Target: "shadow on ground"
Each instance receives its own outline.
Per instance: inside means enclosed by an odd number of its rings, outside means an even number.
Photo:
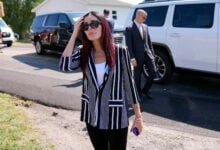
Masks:
[[[178,74],[174,76],[172,81],[168,84],[162,85],[158,84],[154,84],[151,90],[151,94],[154,100],[148,100],[141,104],[142,108],[142,111],[146,112],[166,118],[177,121],[208,129],[218,131],[220,131],[220,79],[214,78],[202,77],[191,75],[182,75]]]
[[[49,69],[57,71],[61,71],[59,69],[59,61],[61,56],[60,54],[52,53],[48,53],[44,55],[38,55],[35,53],[28,53],[30,54],[26,54],[13,56],[13,58],[21,62],[31,66],[37,68],[37,70],[44,69]],[[81,70],[75,70],[72,72],[65,72],[67,73],[71,73],[78,72]]]

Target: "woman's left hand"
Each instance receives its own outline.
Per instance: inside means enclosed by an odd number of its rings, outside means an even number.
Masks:
[[[138,136],[142,131],[143,127],[143,121],[142,117],[138,117],[140,118],[135,118],[135,120],[133,122],[132,126],[130,130],[131,133],[135,127],[138,129],[138,134],[139,132]]]

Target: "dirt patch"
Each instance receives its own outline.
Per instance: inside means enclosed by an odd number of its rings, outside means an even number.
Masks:
[[[29,108],[23,107],[24,110],[31,120],[34,127],[38,128],[42,132],[44,137],[46,141],[55,146],[55,150],[91,150],[93,149],[88,136],[85,124],[79,121],[80,116],[80,112],[54,108],[52,107],[48,107],[35,103],[33,103]],[[201,136],[197,136],[186,133],[164,129],[156,127],[150,126],[145,126],[142,134],[137,137],[129,132],[128,137],[128,142],[127,149],[130,150],[214,150],[219,149],[220,145],[220,139],[210,138]]]

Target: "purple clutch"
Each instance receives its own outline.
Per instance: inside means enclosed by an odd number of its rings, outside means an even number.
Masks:
[[[133,134],[137,136],[139,135],[139,132],[137,128],[135,128],[137,127],[133,128]]]

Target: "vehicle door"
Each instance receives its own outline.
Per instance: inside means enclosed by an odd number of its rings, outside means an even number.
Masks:
[[[59,15],[58,24],[59,27],[58,32],[58,37],[57,41],[58,51],[61,51],[62,52],[66,46],[71,36],[73,29],[72,31],[73,27],[71,26],[73,26],[70,21],[66,14],[61,14]],[[62,24],[64,25],[61,25]]]
[[[59,15],[57,14],[52,14],[48,15],[46,20],[45,23],[44,28],[45,32],[44,32],[45,34],[43,39],[42,40],[43,43],[42,44],[46,46],[48,48],[54,50],[56,48],[57,36],[58,20]]]
[[[170,23],[172,24],[168,30],[168,40],[174,59],[176,67],[186,68],[189,69],[206,71],[213,72],[217,71],[217,39],[218,34],[217,29],[218,28],[217,21],[213,15],[218,13],[215,7],[215,3],[209,3],[201,4],[195,3],[197,4],[183,4],[173,5],[172,9],[174,12],[173,19]],[[217,18],[217,14],[215,17]]]
[[[220,19],[219,17],[218,18],[217,16],[216,22],[217,20],[217,27],[218,31],[217,29],[218,33],[218,47],[217,45],[218,49],[218,54],[217,57],[218,55],[217,62],[217,72],[220,73],[220,21],[219,23]],[[220,16],[220,3],[218,3],[217,5],[216,3],[216,8],[218,11],[218,16],[219,16]]]
[[[157,6],[141,8],[144,9],[148,14],[148,16],[146,20],[145,21],[145,25],[146,23],[149,27],[149,33],[151,37],[151,40],[156,43],[166,43],[167,27],[166,29],[167,24],[166,22],[166,18],[168,11],[168,5],[164,5],[160,6]],[[133,19],[134,21],[135,16],[134,14]]]

